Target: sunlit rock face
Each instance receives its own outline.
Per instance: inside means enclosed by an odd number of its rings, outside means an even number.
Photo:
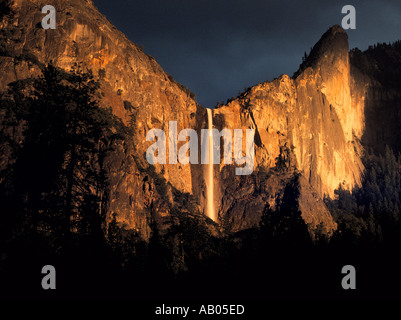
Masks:
[[[44,31],[40,25],[43,15],[40,8],[49,3],[41,0],[17,0],[14,6],[15,20],[11,22],[2,21],[1,28],[12,31],[12,35],[5,43],[0,59],[0,87],[3,91],[10,82],[40,75],[40,66],[51,61],[58,67],[69,70],[74,63],[81,63],[100,78],[103,97],[99,97],[102,106],[111,106],[114,113],[135,129],[132,140],[123,143],[109,162],[111,200],[108,217],[116,216],[117,222],[129,229],[137,229],[146,239],[149,235],[149,216],[169,217],[172,208],[206,213],[205,165],[168,164],[149,166],[144,155],[151,142],[146,141],[146,135],[151,129],[160,128],[167,134],[169,121],[177,121],[178,132],[185,128],[192,128],[198,131],[208,126],[206,110],[197,104],[192,94],[162,70],[155,60],[130,41],[99,13],[91,1],[79,0],[56,0],[51,3],[57,10],[57,29]],[[216,128],[242,129],[255,128],[255,169],[252,175],[240,177],[234,175],[234,166],[214,165],[215,191],[214,204],[221,218],[229,218],[235,231],[257,226],[266,203],[274,207],[282,197],[286,185],[291,181],[292,173],[300,171],[298,206],[312,231],[322,223],[328,235],[335,229],[335,223],[322,201],[323,195],[334,197],[334,191],[340,184],[348,190],[360,184],[362,171],[360,141],[364,132],[364,113],[367,82],[360,82],[350,75],[350,66],[346,33],[336,25],[324,34],[298,72],[292,77],[284,75],[272,81],[254,86],[237,98],[213,111],[213,122]],[[276,160],[284,150],[289,150],[288,159],[289,170],[270,170],[276,166]],[[185,143],[179,142],[178,147]]]
[[[239,126],[257,129],[256,140],[256,166],[273,167],[282,147],[286,146],[293,150],[297,167],[320,195],[334,197],[334,191],[340,185],[349,190],[360,184],[363,167],[358,152],[364,126],[364,92],[359,92],[351,84],[347,36],[340,27],[336,26],[329,30],[315,46],[307,60],[293,78],[284,75],[270,82],[263,83],[251,88],[237,99],[218,109],[215,113],[223,116],[225,125],[234,128]]]
[[[316,153],[312,152],[308,159],[306,154],[295,150],[301,170],[307,170],[312,167],[317,169],[310,171],[310,182],[321,194],[333,197],[333,192],[341,184],[344,188],[349,190],[360,184],[363,169],[360,159],[360,142],[364,128],[364,92],[351,85],[347,35],[341,27],[335,26],[326,32],[315,46],[306,62],[302,65],[296,77],[298,100],[301,104],[306,105],[305,98],[302,94],[308,91],[307,97],[315,102],[311,104],[310,116],[313,122],[304,118],[307,123],[312,123],[312,141],[308,144],[303,136],[303,149],[314,144],[312,149],[316,149]],[[306,123],[301,120],[294,126],[295,130],[298,124]],[[314,91],[314,90],[322,94],[320,98]],[[300,131],[298,136],[302,136]]]
[[[4,51],[0,57],[0,86],[3,91],[10,82],[40,75],[40,65],[51,63],[68,71],[76,63],[82,63],[84,67],[91,69],[96,77],[101,74],[101,90],[104,96],[99,98],[102,106],[110,106],[115,114],[127,124],[134,120],[134,144],[125,143],[120,149],[119,157],[111,162],[115,167],[110,169],[112,185],[110,215],[116,214],[117,221],[129,228],[144,231],[148,222],[150,207],[158,214],[164,215],[169,213],[168,203],[172,201],[171,190],[176,189],[185,193],[192,193],[192,178],[190,165],[156,165],[154,171],[169,183],[165,194],[159,195],[153,180],[147,173],[149,166],[144,155],[149,145],[146,139],[146,133],[153,128],[161,128],[168,134],[168,123],[173,120],[177,121],[178,131],[196,126],[196,115],[198,107],[191,92],[163,71],[154,58],[144,53],[142,49],[132,43],[107,20],[95,7],[92,1],[76,0],[56,0],[51,3],[56,9],[57,25],[55,30],[44,30],[41,26],[43,15],[40,10],[49,2],[38,0],[19,0],[14,3],[15,19],[9,22],[4,21],[0,27],[12,31],[12,36],[7,40]]]
[[[221,117],[221,125],[230,128],[254,128],[257,132],[255,138],[256,157],[255,170],[274,167],[282,149],[289,148],[293,156],[291,165],[301,172],[303,176],[320,198],[326,196],[334,198],[334,192],[340,185],[345,189],[351,190],[360,184],[363,168],[361,160],[362,150],[360,142],[364,129],[365,87],[355,83],[351,77],[350,72],[347,35],[339,26],[334,26],[326,32],[312,50],[309,56],[292,78],[284,74],[271,82],[265,82],[251,88],[239,97],[215,111],[216,118]],[[335,229],[331,216],[315,206],[312,210],[315,215],[313,225],[321,223]],[[252,208],[252,212],[242,211],[236,216],[261,216],[261,204],[258,209]],[[219,195],[222,203],[227,202],[223,193]],[[228,210],[225,203],[222,211]],[[304,212],[311,211],[304,206]],[[305,187],[303,193],[308,192]],[[237,228],[241,228],[241,222]]]

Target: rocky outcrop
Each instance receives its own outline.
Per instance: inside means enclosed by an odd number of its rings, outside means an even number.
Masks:
[[[56,0],[51,2],[57,12],[57,26],[55,30],[44,30],[41,26],[43,15],[40,10],[49,2],[37,0],[19,0],[13,2],[14,19],[3,19],[0,28],[8,32],[1,38],[0,71],[0,90],[5,90],[10,82],[37,76],[41,73],[41,66],[51,62],[58,67],[69,71],[74,64],[79,64],[91,70],[100,79],[102,94],[101,105],[112,107],[113,113],[120,117],[126,124],[131,123],[135,128],[132,146],[127,142],[121,149],[119,155],[111,162],[115,166],[110,169],[112,200],[110,210],[110,217],[115,215],[118,222],[131,229],[136,229],[146,235],[150,208],[158,214],[163,215],[168,214],[168,208],[172,201],[172,189],[185,193],[192,193],[192,179],[190,167],[178,165],[160,165],[150,168],[144,156],[149,144],[146,140],[146,133],[152,128],[160,128],[168,132],[168,121],[177,121],[179,129],[195,127],[198,106],[192,93],[163,71],[154,58],[144,53],[142,49],[132,43],[107,20],[95,7],[92,1],[76,0]],[[157,192],[154,176],[160,175],[159,188],[164,192]],[[164,198],[161,205],[158,198]]]
[[[90,0],[55,0],[51,3],[57,10],[57,29],[44,31],[40,25],[43,15],[40,8],[48,3],[41,0],[14,0],[15,19],[2,19],[1,30],[7,30],[8,37],[3,36],[0,45],[0,89],[4,91],[10,82],[38,76],[42,65],[50,63],[67,70],[77,62],[92,70],[101,82],[102,106],[111,106],[114,113],[135,129],[131,142],[127,141],[118,147],[118,152],[109,161],[111,200],[109,215],[127,228],[139,230],[145,237],[149,236],[148,222],[151,214],[161,217],[168,217],[172,208],[203,213],[206,205],[203,165],[161,164],[151,166],[146,162],[145,153],[151,142],[146,141],[146,133],[157,127],[168,133],[169,121],[177,121],[178,129],[193,128],[199,131],[207,126],[206,110],[197,104],[193,94],[163,71],[154,59],[130,41],[99,13]],[[365,134],[365,109],[367,96],[369,101],[380,100],[380,91],[367,90],[374,81],[350,63],[346,33],[337,25],[328,30],[314,47],[310,54],[293,77],[284,75],[270,82],[264,82],[249,89],[237,98],[213,111],[215,128],[255,129],[255,172],[248,176],[234,176],[234,165],[215,165],[215,204],[221,218],[230,222],[234,231],[250,228],[258,224],[267,201],[274,207],[282,197],[285,187],[295,174],[301,174],[298,185],[300,190],[299,207],[312,233],[321,225],[328,235],[337,227],[322,201],[323,196],[335,197],[334,190],[340,186],[349,190],[360,184],[363,168],[361,161],[362,146],[360,142]]]
[[[360,160],[360,155],[355,151],[359,149],[359,141],[362,137],[364,124],[363,94],[358,91],[351,93],[351,85],[347,35],[340,27],[336,26],[329,30],[315,46],[307,60],[293,78],[284,75],[270,82],[266,82],[253,87],[236,99],[215,111],[215,115],[222,115],[226,126],[231,128],[244,127],[256,129],[257,166],[273,167],[282,147],[287,147],[293,150],[297,167],[321,196],[334,196],[334,191],[341,183],[346,190],[360,184],[363,167]]]
[[[309,56],[292,78],[284,74],[271,82],[265,82],[251,88],[236,99],[214,111],[219,129],[224,126],[230,128],[252,128],[256,130],[255,141],[256,154],[255,171],[263,171],[277,167],[277,158],[284,153],[288,154],[288,169],[295,168],[301,172],[304,177],[301,194],[309,194],[305,198],[335,197],[334,191],[341,185],[345,189],[351,190],[360,184],[363,170],[361,159],[362,153],[361,139],[364,132],[364,111],[366,90],[364,86],[357,86],[351,76],[348,49],[347,35],[341,27],[335,26],[326,32],[312,50]],[[313,201],[303,201],[301,206],[305,221],[315,226],[321,224],[336,229],[334,224],[323,203],[312,205]],[[249,210],[242,210],[241,215],[245,217],[261,216],[263,206],[252,205]],[[217,204],[221,204],[221,213],[227,212],[227,197],[224,192],[217,197]],[[219,180],[223,180],[222,185],[234,177],[226,178],[224,174],[217,174]],[[219,172],[224,172],[225,165],[221,164]],[[236,213],[239,209],[232,209],[233,215],[238,217]],[[246,218],[247,223],[258,220]],[[243,193],[240,187],[238,191],[229,194]],[[304,187],[306,180],[310,188]],[[239,204],[240,209],[247,206]]]

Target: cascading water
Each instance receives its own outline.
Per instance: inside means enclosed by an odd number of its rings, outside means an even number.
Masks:
[[[213,131],[212,133],[213,125],[213,120],[212,109],[207,108],[207,112],[208,118],[209,140],[209,162],[207,170],[207,183],[206,181],[207,187],[207,216],[213,220],[216,221],[214,202],[214,187],[213,164],[213,157],[214,153],[213,146]]]

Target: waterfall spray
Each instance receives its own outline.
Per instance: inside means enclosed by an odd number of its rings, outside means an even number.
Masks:
[[[207,112],[208,118],[209,140],[209,162],[207,170],[207,213],[208,217],[215,221],[218,219],[215,215],[214,198],[214,187],[213,164],[213,157],[214,153],[213,142],[213,124],[212,109],[207,108]]]

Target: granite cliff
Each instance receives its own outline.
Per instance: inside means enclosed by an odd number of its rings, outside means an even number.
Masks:
[[[366,66],[362,68],[360,62],[367,58],[364,52],[349,52],[347,36],[342,27],[334,26],[324,34],[292,77],[285,75],[250,88],[238,97],[213,110],[213,120],[217,129],[255,128],[255,171],[250,176],[234,176],[234,165],[216,165],[214,173],[216,186],[215,205],[222,220],[228,221],[233,232],[257,226],[267,202],[274,209],[282,198],[286,186],[291,182],[298,191],[297,206],[312,235],[318,231],[330,236],[336,228],[336,224],[323,202],[325,196],[333,198],[339,185],[349,190],[360,185],[363,172],[361,159],[363,152],[362,141],[373,141],[365,131],[369,123],[365,118],[367,105],[374,114],[382,101],[383,86]],[[169,121],[177,121],[179,131],[185,128],[207,128],[206,110],[197,104],[194,94],[163,71],[156,61],[139,47],[132,43],[103,16],[90,0],[55,0],[51,3],[57,10],[57,29],[44,31],[40,23],[43,17],[40,9],[49,2],[38,0],[17,0],[12,2],[13,17],[3,17],[1,24],[0,55],[0,90],[5,91],[9,83],[38,76],[42,66],[50,63],[68,71],[74,63],[81,63],[99,77],[102,92],[101,105],[111,107],[115,115],[135,128],[132,140],[121,144],[109,164],[109,174],[111,201],[108,211],[109,221],[114,215],[119,225],[139,231],[145,239],[150,235],[149,218],[167,219],[174,210],[201,215],[206,209],[204,165],[167,164],[151,166],[146,162],[145,153],[151,142],[146,141],[146,133],[155,127],[168,132]],[[397,91],[386,91],[386,99],[399,98]]]
[[[178,130],[195,126],[195,117],[198,107],[191,92],[167,74],[162,69],[152,57],[144,53],[142,49],[131,42],[97,11],[92,1],[55,1],[51,3],[57,10],[57,28],[53,30],[44,30],[41,26],[42,17],[41,8],[48,3],[44,1],[23,1],[13,1],[14,18],[4,19],[1,25],[1,29],[8,32],[3,34],[0,62],[1,67],[0,86],[4,91],[8,83],[37,76],[41,71],[41,66],[51,63],[60,68],[69,70],[74,63],[81,63],[100,77],[101,85],[104,96],[101,101],[102,106],[111,106],[114,113],[127,124],[134,119],[136,129],[133,143],[126,143],[120,147],[121,154],[113,160],[110,170],[110,179],[113,199],[110,206],[110,218],[115,212],[117,221],[131,229],[138,229],[146,238],[149,206],[162,215],[169,212],[167,203],[172,201],[172,189],[176,189],[184,193],[192,193],[191,172],[189,166],[160,165],[155,167],[155,174],[161,176],[161,183],[169,182],[167,193],[155,191],[155,182],[145,172],[150,167],[143,156],[148,146],[145,139],[147,131],[154,127],[165,130],[169,120],[178,120]],[[161,200],[160,193],[166,198]],[[142,172],[137,167],[141,166]]]
[[[340,186],[351,191],[353,187],[360,185],[363,168],[361,157],[362,147],[360,143],[364,129],[364,102],[365,92],[352,86],[348,49],[347,35],[341,27],[335,26],[328,30],[314,47],[308,57],[291,79],[286,74],[272,81],[263,83],[249,89],[236,99],[215,110],[216,117],[221,116],[223,126],[234,128],[254,128],[256,132],[256,170],[276,167],[279,157],[288,157],[288,166],[298,169],[314,191],[317,203],[325,196],[334,198],[334,191]],[[305,216],[304,218],[314,229],[321,223],[334,230],[335,226],[323,204],[321,204],[313,222]],[[258,208],[251,207],[249,215],[242,209],[236,208],[228,210],[241,211],[244,216],[261,214],[262,200]],[[222,193],[223,203],[228,201]],[[276,199],[272,199],[273,205]]]

